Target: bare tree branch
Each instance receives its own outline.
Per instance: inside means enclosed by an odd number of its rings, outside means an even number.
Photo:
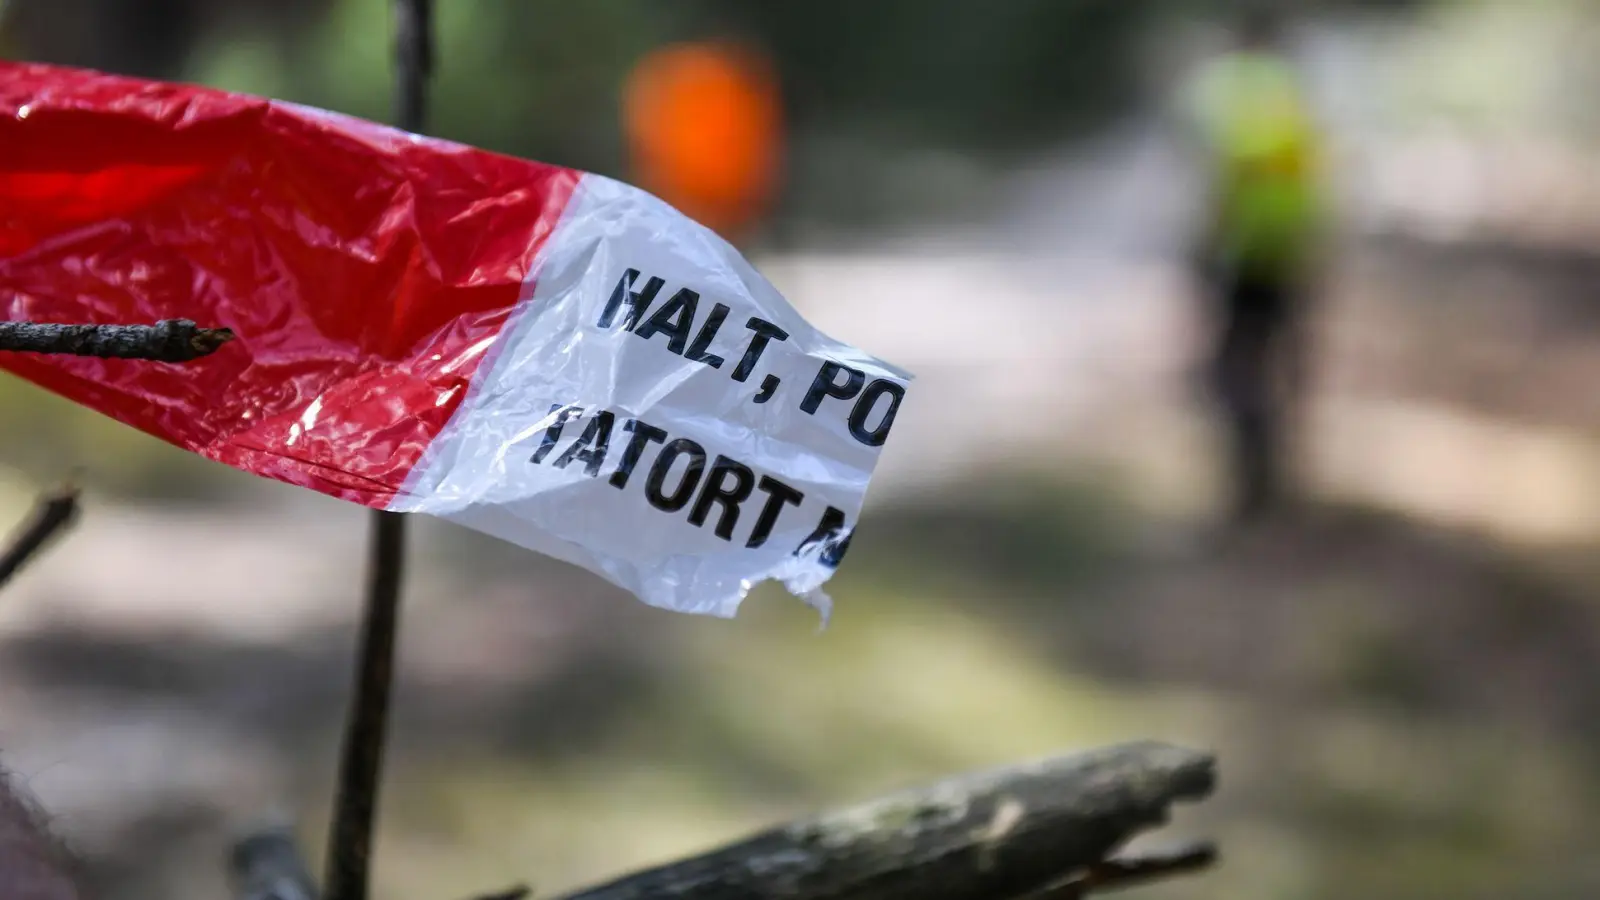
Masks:
[[[354,691],[347,715],[329,835],[324,889],[329,900],[367,900],[369,884],[369,862],[384,755],[400,610],[400,594],[404,563],[405,521],[401,512],[373,511],[367,591],[357,653]]]
[[[73,523],[78,513],[79,488],[68,484],[40,498],[31,518],[0,557],[0,587],[2,587],[61,531]]]
[[[162,320],[153,325],[93,325],[53,324],[12,321],[0,322],[0,351],[59,354],[105,358],[135,359],[174,363],[191,361],[210,354],[235,337],[230,329],[200,328],[193,320]]]

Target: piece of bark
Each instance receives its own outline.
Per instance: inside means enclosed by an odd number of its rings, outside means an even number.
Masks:
[[[152,325],[93,325],[0,321],[0,351],[58,354],[104,358],[134,359],[174,363],[188,362],[213,353],[234,337],[234,332],[225,328],[202,328],[189,319],[162,320]]]
[[[1141,742],[949,779],[809,820],[779,827],[707,854],[657,867],[567,895],[560,900],[771,900],[1009,900],[1051,888],[1108,860],[1113,852],[1138,833],[1165,822],[1172,803],[1205,797],[1215,786],[1214,760],[1210,755],[1154,742]]]
[[[356,660],[354,692],[346,717],[324,869],[324,889],[328,900],[369,900],[371,855],[380,792],[399,621],[402,581],[405,569],[405,540],[408,519],[402,514],[381,509],[369,513],[370,554],[367,589]],[[429,83],[434,60],[434,12],[432,0],[392,0],[396,126],[419,135],[426,127]]]

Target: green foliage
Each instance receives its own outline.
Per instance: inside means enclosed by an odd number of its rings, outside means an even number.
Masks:
[[[617,122],[619,86],[629,63],[657,40],[659,31],[636,0],[588,0],[579,4],[550,0],[478,0],[468,3],[438,3],[435,79],[432,88],[431,132],[492,150],[614,174],[621,164]],[[381,121],[389,119],[393,76],[386,0],[338,0],[302,35],[286,35],[274,46],[247,38],[244,27],[213,33],[197,54],[189,76],[200,82],[307,103]]]
[[[958,0],[882,0],[868,4],[846,0],[819,0],[804,4],[720,2],[710,3],[730,21],[760,37],[780,61],[796,113],[809,122],[837,127],[849,122],[871,122],[876,130],[911,141],[989,150],[1056,135],[1116,108],[1131,90],[1131,44],[1164,3],[1098,3],[1022,0],[987,5]]]

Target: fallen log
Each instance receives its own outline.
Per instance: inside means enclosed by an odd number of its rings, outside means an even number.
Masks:
[[[555,900],[936,900],[1012,900],[1044,894],[1057,900],[1202,868],[1214,861],[1215,851],[1207,844],[1149,857],[1121,858],[1113,856],[1134,836],[1166,822],[1173,804],[1205,798],[1216,785],[1212,755],[1154,742],[1139,742],[954,777],[778,827],[711,851],[567,894]],[[272,882],[271,867],[251,858],[242,842],[233,853],[237,898],[263,900],[259,885]],[[285,871],[304,865],[290,857]],[[271,845],[280,858],[281,842]]]

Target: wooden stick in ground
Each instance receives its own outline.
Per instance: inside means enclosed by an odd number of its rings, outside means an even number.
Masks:
[[[101,358],[133,359],[174,363],[188,362],[213,353],[234,337],[234,332],[225,328],[200,328],[193,320],[162,320],[152,325],[107,325],[53,324],[18,321],[0,321],[0,351],[71,355]]]
[[[377,510],[373,522],[366,598],[358,647],[354,690],[347,716],[328,843],[324,888],[327,900],[367,900],[369,888],[369,864],[383,763],[399,618],[399,599],[403,573],[405,532],[402,514]]]
[[[370,876],[369,871],[387,728],[404,559],[406,520],[399,514],[380,510],[372,512],[370,570],[357,662],[355,690],[347,717],[327,852],[324,889],[327,900],[368,900]],[[432,0],[393,0],[396,73],[396,125],[410,132],[420,133],[426,125],[427,85],[432,65]]]
[[[76,486],[68,485],[43,496],[30,519],[0,557],[0,587],[2,587],[61,531],[68,527],[75,521],[79,508],[79,490]]]
[[[434,66],[433,19],[433,0],[394,0],[394,57],[396,65],[395,98],[395,121],[397,126],[413,133],[422,133],[426,127],[427,113],[427,88]]]

